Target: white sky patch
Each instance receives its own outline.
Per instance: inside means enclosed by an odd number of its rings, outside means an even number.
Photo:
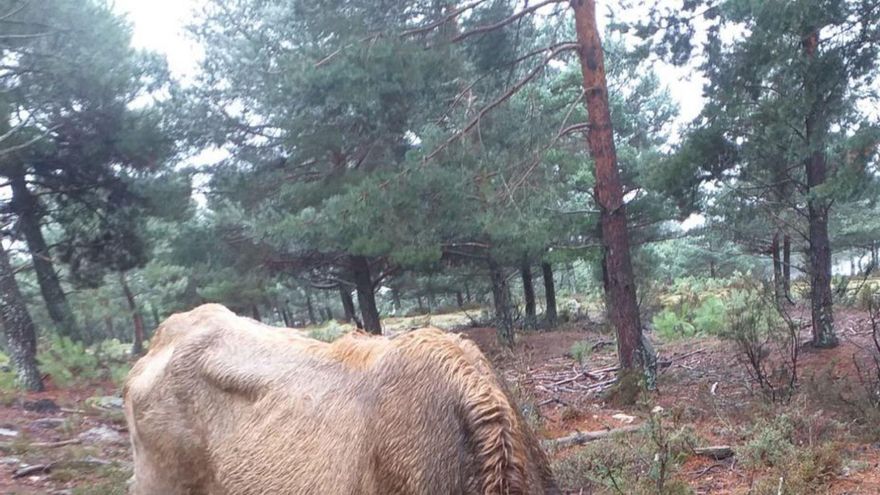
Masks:
[[[166,56],[173,75],[183,82],[193,81],[204,51],[187,35],[186,26],[195,20],[195,15],[204,4],[204,0],[116,0],[114,6],[116,11],[126,16],[133,26],[133,41],[135,46],[157,52]],[[659,60],[654,66],[663,84],[669,87],[672,96],[680,107],[680,114],[676,122],[677,127],[692,121],[703,108],[702,77],[691,68],[674,67]],[[601,30],[606,26],[606,5],[615,8],[618,14],[625,13],[628,18],[639,18],[648,10],[644,5],[622,11],[614,0],[596,9],[600,15],[598,22]],[[698,36],[694,43],[701,42]],[[569,14],[567,21],[572,22]]]
[[[187,35],[186,26],[194,20],[195,13],[203,4],[203,0],[116,0],[113,6],[114,10],[123,15],[133,24],[133,44],[137,47],[157,52],[164,55],[175,78],[182,81],[192,80],[197,71],[202,55],[202,51],[198,44]]]
[[[705,218],[702,214],[696,213],[691,215],[680,223],[680,228],[686,232],[696,228],[702,227],[705,223]]]

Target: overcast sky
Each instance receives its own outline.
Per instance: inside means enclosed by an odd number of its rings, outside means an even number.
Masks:
[[[117,11],[126,15],[134,27],[134,42],[136,46],[156,51],[165,55],[175,76],[185,79],[195,72],[200,54],[198,46],[186,36],[185,27],[193,18],[193,13],[203,0],[116,0],[115,7]],[[663,64],[657,64],[655,68],[664,84],[668,86],[673,96],[679,104],[681,112],[678,122],[685,123],[696,117],[703,105],[702,92],[702,83],[698,78],[692,77],[687,69],[674,68]],[[605,12],[605,2],[599,0],[598,12]]]

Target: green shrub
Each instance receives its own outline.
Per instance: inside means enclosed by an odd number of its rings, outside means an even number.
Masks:
[[[736,284],[736,279],[711,279],[692,277],[677,278],[666,295],[659,298],[665,308],[652,318],[653,325],[659,335],[667,340],[717,334],[722,330],[726,316],[726,300],[731,286]]]
[[[130,353],[130,346],[121,343],[116,339],[99,343],[90,348],[79,342],[74,342],[66,337],[51,336],[46,344],[42,345],[38,357],[39,368],[44,373],[50,375],[54,383],[60,387],[65,388],[78,384],[86,384],[101,380],[111,380],[118,385],[122,383],[130,369],[129,357]]]
[[[52,336],[49,340],[49,346],[37,356],[41,370],[45,373],[49,374],[56,385],[65,388],[69,387],[76,382],[93,381],[101,378],[101,364],[97,356],[91,352],[81,343],[72,341],[69,337]]]
[[[672,340],[680,338],[692,337],[697,333],[694,325],[687,320],[687,315],[684,315],[670,309],[664,309],[663,311],[655,315],[652,322],[657,333],[665,340]]]
[[[311,338],[325,342],[331,342],[342,336],[345,332],[343,328],[335,320],[330,320],[323,325],[309,329],[308,336]]]
[[[722,298],[712,295],[704,299],[698,307],[694,310],[693,317],[693,324],[697,331],[702,334],[716,335],[723,329],[726,319],[726,308]]]
[[[783,414],[769,421],[763,420],[758,422],[752,429],[749,440],[742,446],[737,449],[737,458],[747,467],[753,468],[782,466],[795,453],[795,447],[791,440],[793,432],[793,423],[789,415]]]
[[[572,344],[568,354],[576,361],[581,365],[583,365],[592,353],[592,346],[589,342],[585,341],[579,341]]]
[[[880,301],[880,291],[869,282],[861,287],[855,297],[854,305],[859,309],[867,311],[877,308]]]
[[[841,469],[842,461],[840,454],[840,446],[834,443],[827,442],[811,446],[804,446],[794,452],[777,467],[755,481],[750,492],[756,495],[800,494],[815,493],[826,493],[830,482],[835,478]]]
[[[777,305],[772,287],[767,284],[760,286],[750,286],[747,280],[744,287],[732,291],[728,298],[725,324],[719,335],[723,339],[731,341],[735,346],[737,360],[747,372],[752,383],[771,401],[788,401],[796,389],[799,351],[799,323],[786,313],[784,307]]]
[[[694,493],[685,483],[674,476],[691,450],[686,446],[693,442],[692,433],[679,430],[665,430],[658,421],[649,430],[629,435],[624,438],[611,438],[589,443],[568,455],[555,458],[552,468],[560,488],[568,492],[607,493],[634,495],[684,495]]]

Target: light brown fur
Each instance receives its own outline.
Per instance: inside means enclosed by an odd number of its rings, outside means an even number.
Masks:
[[[417,330],[392,339],[352,333],[329,345],[237,316],[220,305],[206,305],[165,320],[153,338],[150,352],[133,367],[125,387],[125,409],[133,446],[135,471],[133,495],[359,494],[368,495],[464,494],[471,495],[540,495],[557,493],[543,452],[485,357],[471,341],[434,329]]]

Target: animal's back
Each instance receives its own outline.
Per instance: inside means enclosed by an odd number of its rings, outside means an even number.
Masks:
[[[283,453],[295,451],[299,457],[312,456],[317,459],[331,459],[333,453],[318,441],[320,432],[333,428],[356,430],[363,421],[338,394],[344,391],[364,393],[351,387],[352,377],[339,365],[317,356],[327,344],[300,337],[287,329],[278,329],[236,316],[221,305],[206,305],[189,312],[172,316],[158,330],[148,354],[137,363],[130,374],[125,387],[126,408],[135,456],[137,494],[273,493],[282,473],[297,469],[292,459],[281,459]],[[290,493],[314,492],[305,488]]]
[[[283,493],[386,494],[453,493],[470,494],[543,493],[534,480],[527,480],[526,465],[535,459],[514,406],[498,385],[491,368],[473,344],[436,330],[419,330],[394,339],[349,334],[330,345],[236,316],[221,306],[208,305],[168,319],[157,332],[148,355],[135,365],[126,384],[126,408],[135,454],[135,494],[199,495]],[[538,461],[547,464],[538,450]]]

